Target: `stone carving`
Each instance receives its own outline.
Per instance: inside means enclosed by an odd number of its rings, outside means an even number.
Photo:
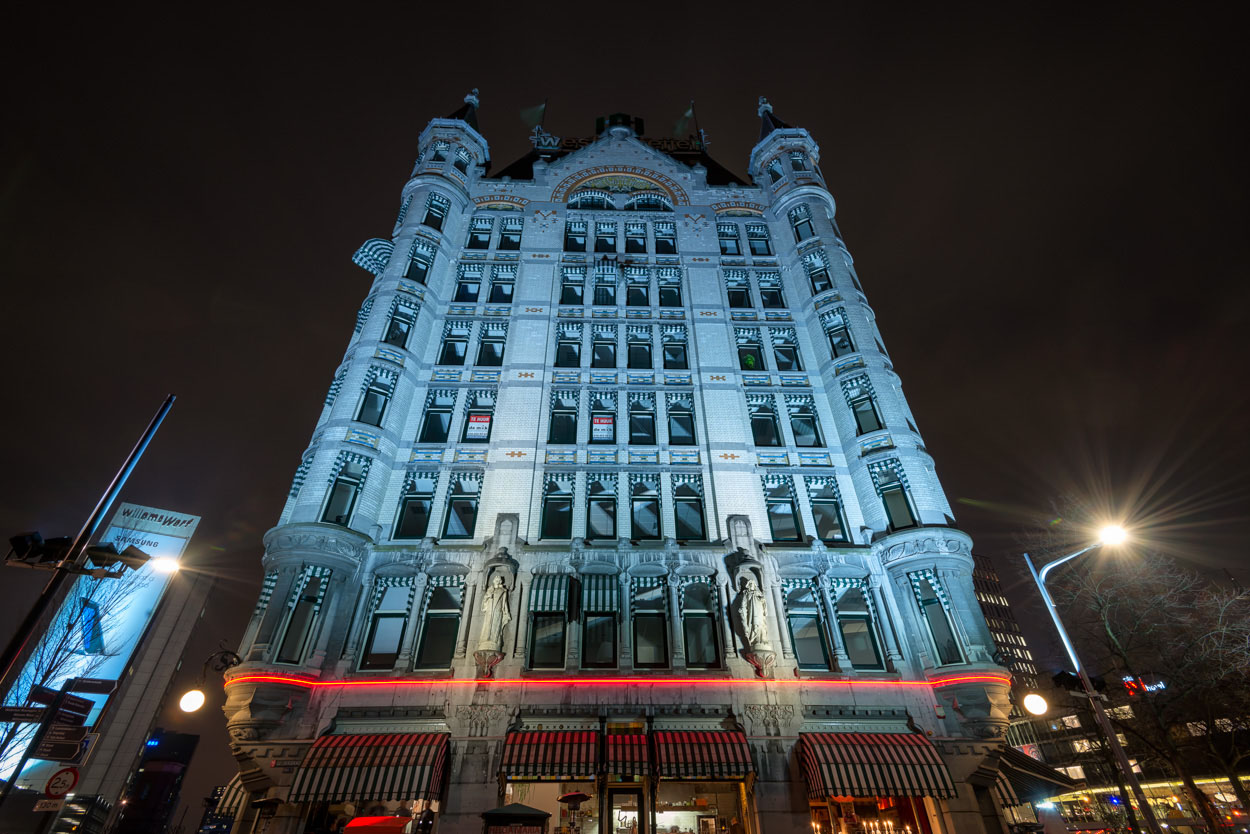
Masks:
[[[477,648],[474,655],[477,666],[477,676],[481,678],[490,677],[493,669],[503,658],[504,631],[512,619],[509,607],[509,590],[501,574],[496,573],[483,596],[482,613],[484,617]]]
[[[267,543],[266,556],[273,556],[283,552],[295,550],[302,551],[314,550],[339,555],[360,561],[367,555],[368,549],[364,542],[317,533],[285,533],[276,536]]]
[[[783,729],[787,729],[795,714],[795,706],[788,704],[749,704],[745,706],[746,715],[756,726],[756,735],[761,728],[768,735],[782,735]]]
[[[504,717],[507,709],[502,705],[496,704],[471,704],[458,706],[456,710],[456,717],[467,725],[470,736],[485,736],[489,734],[490,724]]]
[[[970,547],[967,541],[954,538],[923,538],[921,539],[911,539],[885,548],[881,555],[882,562],[886,564],[912,556],[942,554],[958,555],[971,559]]]

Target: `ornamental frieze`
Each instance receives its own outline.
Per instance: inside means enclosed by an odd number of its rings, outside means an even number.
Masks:
[[[882,563],[887,564],[909,557],[923,555],[953,555],[971,559],[970,543],[966,540],[952,537],[927,537],[910,539],[886,547],[879,552]]]

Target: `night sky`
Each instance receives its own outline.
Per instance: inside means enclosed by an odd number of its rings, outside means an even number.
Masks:
[[[180,398],[122,499],[204,516],[189,557],[221,577],[207,617],[186,656],[186,681],[219,640],[237,643],[260,582],[261,535],[274,524],[372,276],[349,262],[363,240],[389,235],[422,127],[481,88],[480,122],[498,170],[529,148],[519,111],[549,98],[548,130],[563,137],[592,135],[595,116],[623,110],[646,118],[648,135],[667,136],[692,97],[716,159],[742,177],[757,133],[756,96],[768,95],[778,117],[812,132],[869,300],[961,526],[1000,564],[1011,595],[1029,596],[1018,575],[1017,532],[1051,516],[1051,501],[1066,494],[1117,510],[1146,530],[1151,544],[1203,567],[1245,568],[1247,534],[1247,283],[1244,43],[1231,19],[1160,17],[1142,10],[961,12],[943,6],[894,18],[762,4],[746,15],[715,4],[574,6],[341,4],[335,14],[207,5],[199,19],[56,10],[5,27],[4,130],[0,132],[0,333],[7,403],[0,418],[0,534],[73,535],[166,392]],[[198,718],[163,714],[167,729],[205,733],[183,796],[198,820],[200,797],[232,773],[217,695]],[[43,578],[6,568],[0,634],[8,635]],[[1044,651],[1048,636],[1025,630]]]

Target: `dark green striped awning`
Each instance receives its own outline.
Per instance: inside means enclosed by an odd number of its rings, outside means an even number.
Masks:
[[[618,576],[609,574],[583,574],[581,578],[583,598],[583,611],[600,613],[618,611],[620,597]]]
[[[568,574],[545,574],[535,576],[531,587],[530,600],[530,613],[563,613],[567,610],[568,584]]]

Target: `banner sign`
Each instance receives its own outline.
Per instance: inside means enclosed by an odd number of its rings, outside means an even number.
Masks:
[[[597,415],[592,418],[592,431],[591,442],[613,442],[614,438],[614,417],[610,415]]]

